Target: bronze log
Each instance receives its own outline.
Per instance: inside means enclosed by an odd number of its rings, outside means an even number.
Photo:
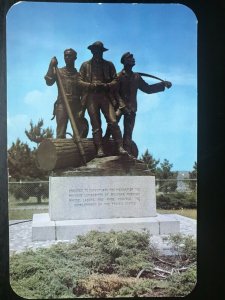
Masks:
[[[82,165],[82,158],[80,154],[79,150],[77,146],[72,139],[46,139],[41,142],[37,150],[36,160],[38,165],[40,169],[48,171],[61,169],[65,169],[78,167]],[[92,138],[83,138],[82,142],[86,157],[87,163],[96,157],[96,149]],[[118,155],[116,145],[114,141],[111,139],[104,144],[104,150],[107,156],[111,156]],[[136,158],[138,155],[138,150],[136,145],[133,141],[132,144],[133,154]]]

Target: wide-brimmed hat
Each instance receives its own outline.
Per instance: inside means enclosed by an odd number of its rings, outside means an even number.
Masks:
[[[104,47],[103,43],[101,41],[97,41],[95,42],[87,47],[89,48],[87,49],[92,50],[94,48],[98,48],[102,50],[104,53],[104,51],[108,51],[108,49]]]
[[[121,58],[121,63],[124,64],[125,59],[134,55],[129,52],[127,52],[123,54]]]

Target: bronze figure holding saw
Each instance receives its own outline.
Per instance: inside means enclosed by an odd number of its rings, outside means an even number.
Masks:
[[[130,154],[132,154],[131,148],[132,142],[132,135],[135,123],[136,114],[137,110],[137,91],[140,90],[145,93],[150,94],[160,92],[165,90],[165,87],[169,89],[172,85],[172,82],[162,80],[161,78],[149,74],[134,72],[133,73],[132,69],[135,64],[135,60],[133,56],[130,52],[127,52],[121,56],[121,62],[124,66],[123,70],[118,74],[118,82],[117,89],[115,93],[119,104],[116,108],[117,121],[119,122],[120,118],[124,115],[124,122],[123,145],[125,150]],[[162,81],[159,83],[149,85],[148,83],[143,80],[141,76],[145,76],[156,79]],[[108,126],[104,138],[105,141],[110,138],[111,132]],[[122,107],[119,106],[123,103]]]

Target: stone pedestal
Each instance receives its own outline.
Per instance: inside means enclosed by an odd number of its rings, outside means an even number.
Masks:
[[[154,217],[132,218],[122,218],[100,219],[73,220],[55,221],[51,221],[48,213],[42,214],[36,214],[33,216],[32,233],[32,237],[33,241],[50,240],[68,240],[75,239],[76,236],[84,234],[92,230],[107,232],[111,230],[118,231],[126,231],[131,230],[139,232],[148,231],[152,235],[165,235],[178,233],[180,229],[180,222],[176,218],[171,215],[164,215],[158,214]]]
[[[156,211],[155,176],[83,176],[83,172],[81,176],[72,176],[50,177],[49,188],[49,213],[45,214],[37,214],[33,216],[32,233],[32,237],[34,241],[47,240],[69,240],[74,238],[91,230],[106,231],[114,230],[121,231],[133,230],[138,231],[148,230],[150,234],[154,235],[175,233],[179,232],[179,222],[168,215],[158,215]]]
[[[49,211],[50,219],[54,221],[69,220],[104,219],[117,218],[128,218],[149,217],[156,216],[155,176],[95,176],[89,177],[50,177],[49,188],[50,188],[49,201]]]

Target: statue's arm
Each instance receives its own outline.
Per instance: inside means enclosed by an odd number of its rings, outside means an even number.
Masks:
[[[77,80],[78,86],[81,90],[82,94],[85,93],[89,92],[91,90],[91,86],[92,86],[90,82],[87,82],[87,64],[85,63],[83,63],[80,68]]]
[[[46,84],[50,86],[54,84],[56,80],[56,75],[54,69],[54,67],[57,67],[58,63],[57,59],[55,58],[57,57],[53,57],[50,62],[48,70],[44,78],[45,78]]]
[[[154,84],[149,85],[148,83],[144,81],[140,75],[136,75],[138,76],[138,88],[145,93],[150,94],[160,92],[165,90],[165,83],[163,82],[161,82]]]
[[[110,63],[110,76],[112,79],[111,83],[110,81],[110,86],[113,86],[118,84],[119,78],[118,78],[114,64],[111,62]]]

